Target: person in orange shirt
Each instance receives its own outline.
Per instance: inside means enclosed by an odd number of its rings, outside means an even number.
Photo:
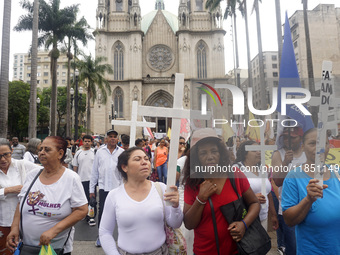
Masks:
[[[154,156],[154,165],[157,170],[159,181],[165,183],[167,182],[167,165],[168,153],[168,149],[165,145],[165,141],[163,138],[160,142],[159,146],[155,149]],[[164,176],[164,181],[163,179]]]

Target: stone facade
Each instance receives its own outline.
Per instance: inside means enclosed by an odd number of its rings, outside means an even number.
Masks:
[[[183,103],[185,108],[192,108],[191,88],[197,87],[197,81],[202,81],[211,85],[225,81],[224,40],[225,32],[222,27],[222,10],[218,8],[212,12],[205,9],[205,0],[180,0],[177,16],[166,11],[164,0],[155,0],[155,10],[141,17],[140,0],[98,0],[96,40],[96,56],[107,56],[107,63],[111,64],[115,73],[107,76],[111,86],[112,92],[107,101],[106,105],[101,104],[101,98],[98,99],[92,107],[92,131],[96,134],[104,134],[107,129],[111,127],[109,116],[116,115],[117,119],[130,120],[132,100],[137,100],[140,105],[173,107],[174,82],[176,73],[185,73],[185,79]],[[149,121],[156,122],[157,127],[152,131],[159,132],[166,132],[171,123],[171,119],[160,118],[145,118]],[[129,127],[114,126],[119,133],[129,134]],[[141,127],[137,132],[137,137],[142,135]],[[112,114],[111,103],[116,114]],[[196,93],[199,97],[199,89]]]

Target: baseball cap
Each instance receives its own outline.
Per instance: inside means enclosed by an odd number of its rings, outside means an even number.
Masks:
[[[206,140],[214,140],[217,142],[222,140],[217,136],[217,135],[216,131],[214,129],[210,128],[204,128],[202,129],[196,130],[193,134],[191,138],[191,142],[190,146],[192,146],[192,147],[198,143],[203,141]]]
[[[117,136],[118,136],[118,132],[112,129],[109,129],[106,133],[106,135],[108,135],[112,133]]]
[[[303,129],[300,127],[285,127],[281,136],[288,136],[289,134],[289,128],[290,130],[290,136],[293,137],[301,136],[302,138],[303,134]]]

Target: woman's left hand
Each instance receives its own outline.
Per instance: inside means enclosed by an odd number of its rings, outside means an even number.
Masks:
[[[50,244],[52,239],[56,237],[57,235],[53,229],[54,228],[52,228],[48,230],[43,233],[42,234],[40,237],[40,241],[39,245],[46,245]]]
[[[243,237],[245,232],[245,227],[243,222],[241,221],[237,221],[232,223],[231,223],[228,228],[232,237],[235,242],[239,242]]]
[[[169,201],[175,209],[176,208],[179,206],[179,195],[178,191],[177,186],[173,185],[171,186],[170,187],[171,191],[169,192],[164,193],[164,199],[165,201]]]

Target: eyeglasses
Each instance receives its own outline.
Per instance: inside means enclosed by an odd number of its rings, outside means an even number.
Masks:
[[[0,161],[2,158],[3,157],[6,159],[10,158],[12,153],[10,152],[6,152],[8,153],[0,154]]]
[[[181,145],[185,145],[187,143],[183,142],[178,143]]]

